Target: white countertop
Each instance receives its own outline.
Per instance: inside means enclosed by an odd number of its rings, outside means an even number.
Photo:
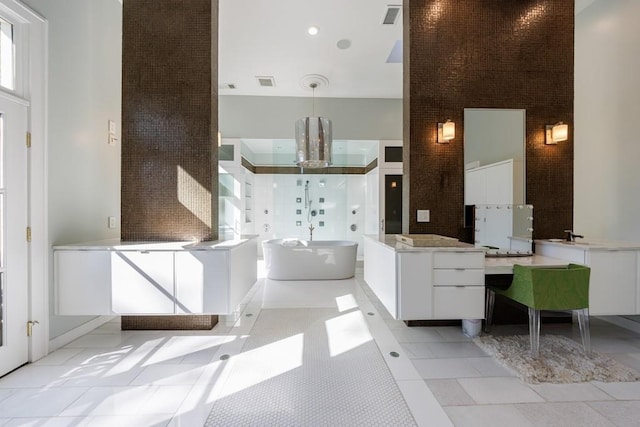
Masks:
[[[413,246],[397,241],[395,234],[390,235],[386,235],[382,238],[376,235],[365,235],[364,237],[389,248],[397,252],[419,252],[442,251],[451,251],[455,252],[466,251],[483,251],[483,249],[474,247],[474,245],[462,242],[458,242],[453,246]]]
[[[542,256],[540,255],[532,255],[534,256],[516,257],[489,257],[485,258],[485,274],[511,274],[513,271],[513,266],[516,265],[542,267],[566,267],[570,262],[565,260]]]
[[[189,251],[212,250],[227,250],[241,245],[258,236],[248,235],[239,239],[196,242],[147,242],[123,241],[116,239],[58,245],[53,246],[53,250],[83,250],[138,251]]]
[[[583,250],[622,250],[626,249],[631,250],[640,250],[640,243],[633,242],[617,241],[602,239],[577,238],[575,242],[569,242],[562,239],[545,239],[535,240],[535,244],[538,245],[543,244],[566,248],[573,248]]]

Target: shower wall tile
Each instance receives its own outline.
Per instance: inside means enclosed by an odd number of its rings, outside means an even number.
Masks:
[[[573,90],[574,2],[562,0],[467,0],[460,2],[433,0],[412,0],[404,3],[405,35],[404,140],[409,149],[404,150],[405,180],[410,184],[405,195],[409,232],[414,233],[436,233],[463,238],[464,166],[463,153],[464,133],[463,108],[505,108],[526,109],[526,202],[535,205],[534,238],[557,237],[573,224]],[[544,126],[560,121],[570,125],[569,140],[553,146],[544,145]],[[436,125],[450,118],[456,123],[456,138],[449,144],[436,144]],[[417,209],[430,209],[431,223],[417,223],[416,213]]]
[[[128,0],[123,3],[122,158],[121,239],[126,240],[212,240],[217,238],[217,204],[212,202],[218,196],[217,173],[217,146],[213,143],[217,134],[217,85],[213,84],[217,78],[217,0]]]
[[[254,208],[256,212],[256,230],[262,240],[277,238],[290,238],[309,239],[308,211],[304,207],[305,195],[304,185],[308,179],[312,209],[318,213],[310,219],[314,227],[313,240],[351,240],[359,243],[359,254],[362,255],[362,237],[364,230],[365,203],[367,191],[365,175],[323,175],[315,174],[303,175],[302,184],[298,185],[301,175],[267,174],[255,174],[256,197]],[[355,225],[355,230],[351,231],[351,225]],[[325,199],[322,204],[319,199]],[[298,198],[301,202],[297,203]]]

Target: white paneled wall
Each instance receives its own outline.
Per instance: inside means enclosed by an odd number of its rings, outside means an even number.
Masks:
[[[575,33],[575,93],[574,218],[574,230],[585,235],[586,239],[600,237],[618,240],[640,241],[640,177],[638,163],[640,156],[640,81],[640,56],[639,52],[640,28],[637,24],[637,18],[640,14],[640,2],[636,0],[583,0],[576,4],[577,11]]]

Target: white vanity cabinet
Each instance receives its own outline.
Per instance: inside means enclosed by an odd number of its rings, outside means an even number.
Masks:
[[[579,240],[574,244],[559,242],[549,242],[542,240],[536,242],[536,253],[546,256],[563,259],[572,262],[586,265],[591,268],[589,294],[589,310],[591,315],[625,315],[640,314],[640,248],[625,243],[621,244],[605,242],[581,244]]]
[[[433,319],[484,319],[484,299],[485,295],[484,278],[484,252],[470,252],[433,252]]]
[[[231,314],[257,280],[257,239],[252,238],[226,242],[213,242],[199,244],[187,243],[112,244],[101,243],[59,246],[54,247],[54,271],[55,315],[70,315],[157,314],[161,315],[182,314]]]
[[[174,253],[166,251],[112,251],[111,256],[111,296],[112,302],[111,306],[113,313],[124,314],[175,314],[176,301],[174,287]]]
[[[397,313],[396,319],[409,320],[416,320],[429,319],[433,318],[433,297],[432,274],[432,257],[430,253],[424,252],[401,252],[395,254],[397,261],[397,280],[393,285],[398,298]],[[365,270],[367,267],[367,255],[365,250]]]
[[[603,315],[610,314],[636,314],[640,313],[637,303],[638,283],[638,251],[621,250],[611,251],[594,251],[586,252],[586,265],[591,266],[589,305],[590,303],[590,313]]]
[[[428,247],[402,248],[390,241],[383,242],[376,236],[365,236],[364,254],[365,280],[389,312],[396,319],[409,320],[460,319],[477,319],[484,318],[484,251],[472,247],[456,248]]]
[[[55,295],[54,310],[56,314],[79,315],[107,315],[112,314],[111,307],[111,253],[104,251],[74,250],[65,250],[63,251],[54,251],[54,279]]]

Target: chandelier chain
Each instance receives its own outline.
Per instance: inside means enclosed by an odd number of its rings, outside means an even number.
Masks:
[[[317,83],[313,82],[315,83],[311,83],[310,86],[312,89],[312,116],[315,117],[315,88],[317,87]]]

